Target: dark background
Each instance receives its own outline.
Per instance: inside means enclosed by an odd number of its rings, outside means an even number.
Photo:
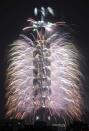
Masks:
[[[13,0],[12,1],[6,0],[1,0],[0,3],[0,119],[4,118],[4,114],[5,110],[4,108],[5,100],[4,93],[5,95],[5,84],[4,86],[5,80],[5,59],[7,47],[9,44],[17,38],[23,26],[24,26],[27,19],[27,18],[32,17],[32,18],[34,17],[33,12],[34,7],[38,7],[42,6],[46,7],[48,6],[52,7],[55,11],[56,17],[54,18],[58,21],[63,20],[67,22],[67,24],[71,26],[75,32],[75,35],[78,41],[79,45],[78,45],[81,49],[85,57],[87,62],[87,66],[89,66],[89,5],[87,0],[83,1],[84,0],[70,0],[72,1],[64,0],[28,0],[30,1],[22,0],[17,0],[19,1]],[[87,71],[88,73],[88,70]]]

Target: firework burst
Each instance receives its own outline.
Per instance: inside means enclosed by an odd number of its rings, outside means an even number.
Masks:
[[[7,85],[6,91],[7,91],[6,95],[7,101],[6,105],[7,109],[6,116],[8,116],[11,118],[21,119],[25,119],[28,115],[30,117],[32,113],[35,114],[40,109],[46,109],[49,113],[49,117],[57,115],[60,119],[61,116],[65,120],[67,115],[71,120],[74,119],[80,119],[83,110],[82,110],[84,105],[82,96],[83,92],[83,84],[84,76],[80,68],[81,58],[82,56],[74,44],[68,38],[66,33],[60,33],[58,26],[59,23],[44,23],[44,21],[37,22],[31,19],[27,20],[30,21],[31,25],[30,26],[23,29],[27,32],[28,28],[30,30],[30,34],[31,38],[23,34],[20,35],[19,39],[14,42],[11,44],[10,49],[8,53],[8,61],[9,65],[7,69],[7,77],[6,81]]]

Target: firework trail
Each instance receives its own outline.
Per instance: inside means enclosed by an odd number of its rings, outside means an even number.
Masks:
[[[32,113],[35,114],[40,108],[45,109],[49,112],[50,120],[51,116],[53,116],[57,115],[60,119],[61,116],[65,120],[67,115],[71,120],[74,119],[80,119],[83,111],[84,106],[84,102],[82,97],[84,93],[83,85],[84,77],[83,73],[80,68],[80,65],[82,57],[81,53],[79,52],[77,48],[73,43],[68,37],[68,34],[60,32],[59,29],[61,22],[59,23],[41,23],[41,20],[39,23],[31,19],[29,19],[30,23],[34,24],[29,26],[23,29],[26,32],[30,30],[30,35],[29,37],[23,34],[20,35],[19,39],[14,42],[10,45],[10,49],[8,53],[8,62],[9,64],[7,70],[7,77],[6,82],[7,86],[6,91],[7,91],[6,95],[7,101],[6,105],[7,109],[6,116],[13,118],[20,119],[24,119],[28,116],[30,117]],[[40,24],[44,24],[44,26],[38,28],[37,24],[42,25]],[[52,11],[49,7],[49,11],[52,12]],[[34,11],[37,12],[37,10]]]

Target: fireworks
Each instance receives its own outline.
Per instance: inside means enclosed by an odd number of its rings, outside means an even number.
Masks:
[[[24,119],[28,116],[30,117],[32,113],[36,114],[37,111],[41,108],[49,110],[49,114],[48,118],[56,115],[60,118],[67,119],[64,117],[68,116],[71,120],[74,119],[80,119],[80,118],[82,114],[82,110],[84,105],[83,100],[81,93],[82,91],[83,93],[83,83],[84,77],[82,72],[80,68],[81,57],[82,57],[80,53],[74,44],[67,38],[67,34],[65,33],[60,33],[58,26],[59,23],[44,23],[44,21],[40,22],[35,22],[34,20],[30,19],[29,21],[31,22],[31,26],[22,29],[28,31],[26,30],[30,29],[30,34],[31,38],[25,35],[20,35],[19,39],[14,42],[11,44],[10,49],[8,53],[8,61],[9,65],[7,69],[7,77],[6,81],[7,85],[6,91],[7,91],[6,95],[7,101],[6,105],[7,107],[7,111],[6,115],[12,118],[20,119]],[[42,27],[37,25],[42,25]]]

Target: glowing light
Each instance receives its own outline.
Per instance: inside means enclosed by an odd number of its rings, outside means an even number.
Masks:
[[[61,111],[64,111],[69,117],[74,118],[79,118],[81,115],[81,106],[79,105],[83,105],[80,90],[81,87],[82,89],[82,82],[80,78],[83,78],[83,74],[80,70],[80,62],[79,64],[80,58],[79,53],[75,46],[71,43],[66,42],[63,38],[54,39],[52,36],[45,41],[48,43],[50,42],[50,50],[51,54],[50,59],[51,64],[49,67],[51,72],[51,76],[50,77],[51,81],[50,90],[48,86],[46,89],[48,93],[51,90],[51,94],[43,92],[45,93],[42,95],[46,97],[45,106],[43,103],[43,106],[56,113],[61,115]],[[33,64],[34,56],[33,58],[33,53],[36,47],[34,48],[24,41],[20,40],[18,40],[13,43],[10,51],[9,52],[9,57],[8,62],[9,60],[9,66],[7,70],[7,85],[8,83],[7,92],[7,104],[8,108],[7,115],[11,116],[14,112],[16,114],[15,117],[18,118],[23,116],[23,111],[26,115],[28,112],[31,113],[35,105],[35,111],[41,107],[39,99],[40,99],[40,91],[37,91],[37,96],[33,98],[33,92],[35,92],[35,90],[33,80],[34,79],[33,72],[33,68],[34,68]],[[53,42],[51,42],[52,38]]]
[[[55,114],[60,118],[61,116],[64,120],[66,119],[65,115],[69,117],[71,120],[74,119],[80,119],[82,112],[83,107],[85,106],[82,99],[83,85],[84,76],[81,70],[80,71],[81,54],[73,43],[69,40],[68,40],[64,34],[61,35],[59,30],[57,29],[55,32],[53,27],[57,28],[60,22],[54,23],[47,22],[47,23],[41,20],[42,21],[35,21],[31,19],[29,19],[31,26],[27,27],[26,27],[22,30],[27,31],[30,27],[31,31],[30,29],[31,32],[30,35],[34,37],[34,41],[31,38],[24,35],[20,35],[20,38],[14,42],[13,43],[10,47],[10,49],[8,53],[8,61],[9,65],[7,69],[7,78],[6,82],[7,86],[6,91],[7,91],[6,95],[7,101],[6,107],[7,105],[7,111],[6,115],[10,117],[11,118],[24,119],[28,116],[30,117],[32,113],[36,114],[37,110],[41,108],[41,107],[46,108],[50,113],[50,117],[48,114],[48,120],[50,120],[51,116],[55,116]],[[52,11],[49,7],[48,9],[52,15],[53,13]],[[43,33],[42,27],[46,28],[44,33]],[[37,10],[35,8],[35,14],[37,14]],[[39,118],[39,116],[36,116],[37,121]],[[50,30],[53,33],[49,33]],[[35,32],[34,34],[34,30],[35,28]],[[46,37],[45,33],[47,33]],[[43,7],[42,10],[44,10]]]

